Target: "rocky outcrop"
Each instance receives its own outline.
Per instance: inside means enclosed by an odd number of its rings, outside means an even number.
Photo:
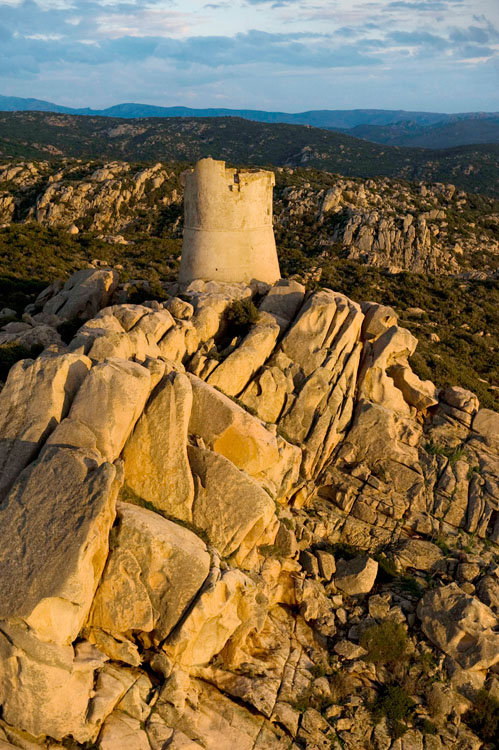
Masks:
[[[0,594],[0,744],[49,750],[94,745],[100,749],[231,748],[236,743],[249,750],[313,750],[330,747],[439,750],[481,745],[466,725],[466,714],[480,687],[496,695],[499,519],[497,413],[481,408],[475,395],[457,387],[442,390],[413,376],[409,361],[418,341],[397,323],[393,310],[367,302],[361,306],[329,288],[307,293],[298,282],[281,282],[271,288],[196,282],[165,303],[105,306],[83,324],[69,345],[14,365],[0,396],[3,444],[0,566],[3,584]],[[229,330],[224,310],[234,301],[252,297],[260,304],[256,322],[237,332]],[[403,734],[386,707],[393,688],[404,691],[411,707],[401,719]],[[91,304],[108,305],[104,295]]]
[[[309,183],[288,186],[281,191],[275,210],[277,221],[291,231],[305,221],[314,225],[325,257],[340,251],[350,259],[398,272],[405,270],[413,272],[457,274],[467,267],[469,260],[482,244],[480,236],[463,231],[465,222],[464,215],[472,202],[465,193],[456,190],[454,185],[441,184],[413,186],[382,178],[363,180],[350,180],[339,177],[330,188],[313,186]],[[497,242],[492,240],[490,257],[477,272],[486,276],[495,274]]]
[[[476,211],[476,195],[470,196],[449,183],[418,184],[380,177],[368,179],[350,179],[325,172],[320,180],[301,169],[277,168],[274,209],[274,228],[286,232],[293,246],[305,228],[312,227],[314,233],[305,235],[314,256],[330,257],[339,251],[351,259],[390,270],[445,274],[471,273],[475,279],[496,275],[499,247],[497,238],[491,230],[497,223],[498,209],[493,199],[487,199],[484,209]],[[165,225],[178,238],[182,219],[183,187],[179,178],[180,168],[158,163],[146,168],[126,162],[71,161],[63,159],[57,162],[15,162],[0,164],[0,224],[36,221],[42,225],[62,229],[74,238],[94,231],[107,243],[125,245],[141,241],[142,232],[162,238]]]
[[[43,315],[48,316],[55,315],[62,320],[69,320],[75,318],[87,319],[93,317],[102,308],[106,306],[116,288],[119,276],[115,270],[103,270],[85,269],[74,274],[54,296],[47,300],[43,306]]]

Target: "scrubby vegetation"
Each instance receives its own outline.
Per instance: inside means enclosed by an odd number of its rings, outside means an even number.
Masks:
[[[411,720],[415,703],[405,689],[397,685],[390,685],[384,687],[381,691],[377,700],[372,709],[373,717],[378,721],[384,717],[386,718],[391,736],[395,739],[402,736],[408,729],[407,722]]]
[[[39,355],[43,348],[41,345],[35,345],[31,347],[27,347],[17,344],[8,344],[0,347],[0,382],[4,382],[11,367],[18,361],[22,359],[34,359]]]
[[[1,112],[0,117],[0,158],[55,158],[63,156],[154,161],[165,158],[174,161],[193,161],[207,155],[235,163],[257,165],[311,166],[341,173],[348,176],[395,176],[407,179],[452,182],[469,191],[499,195],[499,184],[496,167],[499,144],[483,144],[438,150],[387,146],[366,141],[341,133],[298,125],[253,122],[236,117],[216,118],[143,118],[139,121],[104,117],[78,116],[39,112]],[[108,133],[114,128],[113,138]]]
[[[153,283],[153,290],[146,295],[149,299],[159,296],[159,282],[176,279],[182,240],[177,239],[142,236],[135,237],[132,245],[109,244],[92,233],[74,237],[59,229],[41,226],[33,222],[25,225],[14,224],[0,230],[0,307],[10,307],[20,315],[27,304],[32,301],[41,290],[57,279],[65,279],[75,271],[88,266],[95,258],[114,267],[119,266],[121,280],[145,279]],[[137,286],[137,293],[134,301],[141,301],[144,297]]]
[[[495,749],[499,748],[499,700],[493,697],[484,689],[478,692],[471,709],[465,714],[464,718],[466,722],[470,727],[484,742],[491,743],[491,747]]]
[[[407,631],[403,626],[396,622],[387,620],[379,624],[373,625],[363,632],[360,643],[363,648],[367,650],[366,660],[378,664],[386,664],[392,662],[399,662],[406,656],[407,642]]]
[[[227,309],[225,313],[225,320],[231,332],[238,336],[242,336],[246,334],[251,326],[255,324],[258,318],[258,310],[250,297],[242,300],[235,300]]]

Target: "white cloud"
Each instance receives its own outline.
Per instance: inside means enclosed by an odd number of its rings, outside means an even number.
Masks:
[[[19,82],[26,81],[25,95],[41,97],[82,106],[97,106],[129,100],[205,106],[222,100],[233,106],[292,110],[327,107],[380,107],[429,109],[436,104],[444,109],[499,109],[499,92],[493,82],[497,69],[499,33],[494,24],[494,0],[255,0],[212,0],[0,0],[0,92],[22,95]]]

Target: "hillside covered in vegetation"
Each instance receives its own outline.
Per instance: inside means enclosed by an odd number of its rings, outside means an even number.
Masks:
[[[148,118],[130,119],[71,115],[42,112],[2,112],[0,116],[0,158],[38,159],[59,157],[95,158],[154,161],[159,160],[192,162],[207,155],[236,164],[298,167],[309,166],[353,177],[385,176],[413,180],[451,182],[461,189],[491,195],[499,195],[498,159],[499,144],[480,144],[440,150],[400,147],[376,144],[341,133],[300,125],[253,122],[239,118]]]

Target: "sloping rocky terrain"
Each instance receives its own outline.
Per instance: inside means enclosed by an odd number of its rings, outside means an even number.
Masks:
[[[308,253],[317,256],[338,251],[345,257],[398,272],[405,270],[428,273],[458,274],[467,271],[482,279],[497,274],[499,255],[499,201],[464,193],[451,184],[414,184],[381,178],[364,180],[353,180],[328,173],[289,168],[276,170],[275,228],[298,234],[298,248],[306,241]],[[183,189],[179,179],[180,166],[160,163],[150,166],[120,162],[101,163],[68,160],[60,162],[14,162],[0,164],[0,223],[5,225],[35,221],[45,226],[65,229],[72,233],[92,230],[119,243],[119,233],[127,237],[142,231],[157,236],[167,231],[173,236],[179,235],[181,227]]]
[[[87,268],[43,291],[31,310],[29,328],[44,328],[47,346],[39,357],[15,363],[0,394],[2,485],[0,567],[0,731],[2,748],[136,750],[281,750],[423,750],[496,748],[499,719],[499,413],[482,407],[473,392],[420,380],[407,362],[418,343],[391,308],[367,301],[359,303],[326,287],[308,292],[296,279],[282,280],[274,288],[195,282],[185,289],[165,283],[166,300],[132,304],[115,268]],[[61,325],[77,320],[82,324],[64,345],[60,337]]]
[[[96,158],[131,161],[144,160],[150,162],[161,160],[192,162],[207,156],[241,165],[296,167],[308,166],[340,173],[350,177],[366,177],[386,176],[400,179],[451,182],[463,190],[497,197],[499,193],[498,163],[499,143],[483,143],[440,149],[411,148],[374,143],[345,134],[311,126],[255,122],[236,117],[178,117],[172,118],[150,117],[131,119],[112,117],[78,116],[45,112],[0,112],[0,158],[49,159],[69,157],[89,159]]]
[[[383,178],[354,180],[314,169],[276,169],[274,224],[282,275],[300,274],[310,290],[321,283],[355,299],[369,299],[392,306],[421,343],[411,361],[419,376],[446,386],[458,382],[476,392],[485,406],[499,408],[499,359],[498,202],[492,198],[464,193],[450,184],[408,183]],[[68,160],[59,162],[3,162],[0,171],[0,301],[3,322],[18,325],[39,292],[55,279],[65,279],[76,270],[104,264],[117,268],[134,301],[164,297],[163,283],[176,278],[181,247],[183,190],[179,177],[183,165]],[[21,341],[28,351],[4,349],[17,338],[7,331],[0,333],[0,380],[5,379],[5,367],[16,358],[30,356],[29,347],[44,345],[28,330]]]

